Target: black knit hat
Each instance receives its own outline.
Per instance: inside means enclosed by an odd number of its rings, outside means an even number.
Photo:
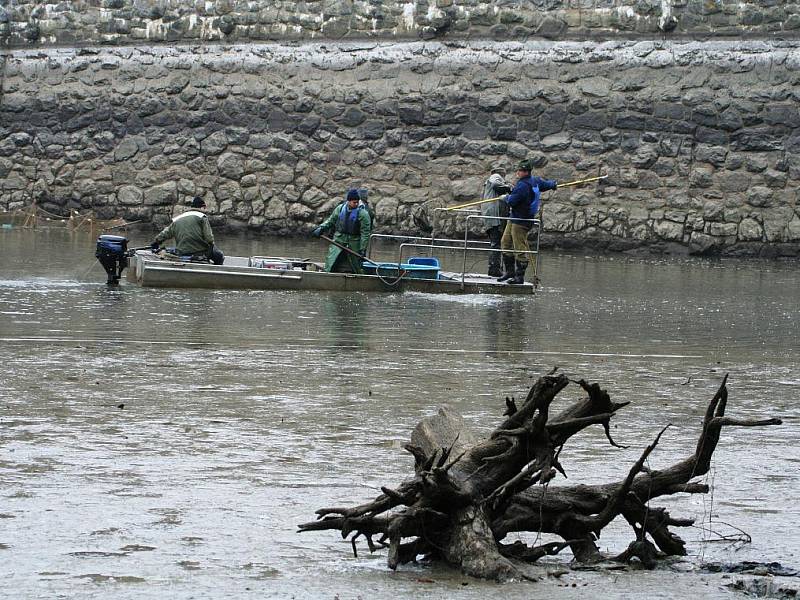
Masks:
[[[194,208],[202,208],[206,206],[206,205],[205,201],[200,197],[196,195],[191,202],[191,207]]]

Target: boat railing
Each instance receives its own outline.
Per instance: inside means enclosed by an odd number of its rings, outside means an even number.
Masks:
[[[502,253],[502,249],[490,248],[488,240],[469,239],[470,222],[492,219],[503,221],[510,221],[513,217],[485,216],[474,210],[464,211],[451,211],[467,213],[463,238],[455,238],[435,237],[435,228],[430,237],[417,235],[371,234],[369,248],[372,249],[372,239],[384,239],[401,240],[397,254],[397,267],[400,271],[407,248],[417,248],[427,250],[429,255],[432,255],[434,249],[439,250],[462,251],[462,260],[461,283],[464,287],[467,268],[467,254],[471,252],[487,252]],[[530,255],[533,266],[534,282],[538,272],[538,260],[541,219],[513,219],[531,223],[531,230],[536,230],[535,249],[514,253]],[[434,217],[434,228],[436,221],[436,217]],[[433,209],[436,211],[445,209]]]
[[[463,251],[462,284],[464,280],[467,261],[467,250],[502,253],[502,249],[469,247],[469,242],[474,240],[469,240],[470,226],[470,221],[484,221],[493,220],[506,222],[511,220],[527,222],[531,224],[531,231],[536,230],[535,248],[529,251],[515,252],[515,254],[525,254],[530,255],[533,269],[533,281],[538,282],[538,260],[541,229],[541,219],[519,219],[508,217],[485,215],[479,210],[474,208],[456,209],[449,209],[445,207],[433,208],[432,238],[434,244],[437,239],[435,234],[439,216],[445,212],[458,214],[467,216],[464,228]]]
[[[469,223],[470,219],[485,220],[492,219],[504,221],[522,221],[532,224],[528,234],[530,237],[530,231],[536,230],[534,248],[528,251],[514,251],[514,255],[521,254],[530,255],[530,262],[532,265],[532,272],[534,284],[538,281],[538,260],[540,245],[541,223],[541,219],[518,219],[511,217],[506,217],[479,215],[469,215],[467,218],[467,225],[465,228],[465,234],[464,243],[466,247],[469,230]],[[495,249],[491,248],[483,251],[502,253],[503,249]],[[466,269],[466,251],[464,254],[464,269]]]
[[[426,242],[425,246],[434,247],[436,242],[447,243],[454,243],[463,244],[463,239],[459,238],[455,239],[442,238],[438,238],[416,235],[382,234],[370,234],[370,246],[371,248],[373,239],[412,240],[418,240]],[[469,243],[479,246],[488,246],[490,242],[483,240],[470,239]],[[476,247],[470,247],[470,249],[480,249]],[[462,244],[457,248],[462,249]]]

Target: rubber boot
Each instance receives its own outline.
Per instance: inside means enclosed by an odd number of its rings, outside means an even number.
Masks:
[[[528,262],[516,262],[516,271],[514,277],[508,280],[509,284],[519,285],[525,283],[524,276],[526,270],[528,266]]]
[[[500,233],[495,231],[495,230],[500,228],[493,228],[487,231],[490,239],[490,249],[495,251],[490,252],[488,256],[488,268],[487,275],[490,277],[497,278],[503,276],[503,271],[501,267],[501,261],[502,253],[496,250],[500,250]]]
[[[501,277],[496,280],[499,282],[504,282],[511,279],[515,276],[515,260],[513,255],[507,256],[509,255],[502,254],[504,271]]]
[[[501,261],[500,258],[500,253],[494,252],[489,254],[488,265],[488,269],[487,273],[489,277],[497,278],[503,276],[503,271],[500,266]]]

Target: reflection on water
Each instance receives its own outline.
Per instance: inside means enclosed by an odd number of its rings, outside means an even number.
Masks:
[[[681,531],[693,560],[774,560],[799,567],[800,535],[788,524],[798,486],[797,403],[800,380],[797,309],[800,278],[794,264],[545,255],[542,267],[543,290],[534,298],[453,297],[418,294],[363,294],[110,288],[93,257],[93,239],[61,233],[0,232],[0,448],[0,591],[15,590],[15,597],[253,597],[298,595],[355,597],[353,590],[369,590],[370,596],[484,597],[496,588],[421,565],[388,574],[384,555],[351,557],[349,545],[331,533],[296,535],[293,528],[323,506],[357,503],[379,494],[379,486],[396,484],[411,472],[412,460],[399,449],[418,420],[445,403],[460,411],[477,431],[486,431],[499,421],[506,395],[520,397],[534,377],[557,366],[572,376],[601,381],[616,399],[633,401],[615,420],[614,438],[630,449],[612,449],[599,429],[582,433],[560,456],[572,482],[620,479],[664,423],[673,424],[649,462],[657,469],[689,454],[705,407],[725,373],[731,372],[731,416],[787,416],[782,428],[725,431],[709,478],[715,494],[665,500],[674,517],[695,516],[698,528]],[[577,581],[607,595],[651,597],[652,586],[676,585],[674,573],[578,577]],[[223,239],[226,254],[323,256],[325,247],[314,240]],[[754,542],[737,549],[712,541],[726,521],[749,532]],[[503,587],[511,598],[530,597],[534,585],[562,599],[579,595],[552,582]],[[600,545],[619,551],[631,538],[622,524],[604,534]],[[579,396],[578,390],[566,390],[561,404]],[[419,583],[420,577],[436,580],[429,589]]]

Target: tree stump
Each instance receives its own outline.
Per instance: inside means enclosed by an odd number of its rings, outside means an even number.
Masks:
[[[665,509],[649,505],[654,498],[677,493],[707,493],[709,486],[693,481],[707,472],[723,426],[764,426],[781,424],[781,419],[737,420],[725,416],[728,397],[727,374],[707,408],[694,454],[664,470],[648,470],[643,466],[669,424],[659,432],[631,468],[625,480],[603,484],[545,487],[558,473],[567,476],[558,456],[572,436],[593,425],[602,425],[610,445],[617,446],[610,434],[609,421],[628,402],[614,403],[606,391],[583,380],[575,382],[554,371],[536,381],[519,409],[513,399],[506,399],[505,420],[484,440],[469,432],[459,414],[442,408],[436,416],[425,418],[416,427],[405,449],[415,457],[414,476],[394,488],[383,487],[381,496],[360,506],[323,508],[317,511],[318,520],[299,525],[299,532],[335,529],[345,538],[350,535],[354,554],[362,537],[371,551],[388,548],[387,564],[392,570],[421,556],[443,561],[474,577],[499,580],[527,577],[521,566],[569,547],[577,562],[590,563],[610,559],[623,562],[636,560],[648,568],[667,555],[686,555],[685,542],[669,528],[691,526],[694,520],[673,518]],[[627,550],[613,557],[603,556],[595,543],[603,528],[620,515],[632,527],[633,539]],[[580,386],[587,395],[556,415],[549,414],[552,402],[571,382]],[[552,533],[564,540],[531,547],[522,542],[503,544],[504,538],[514,532]]]

